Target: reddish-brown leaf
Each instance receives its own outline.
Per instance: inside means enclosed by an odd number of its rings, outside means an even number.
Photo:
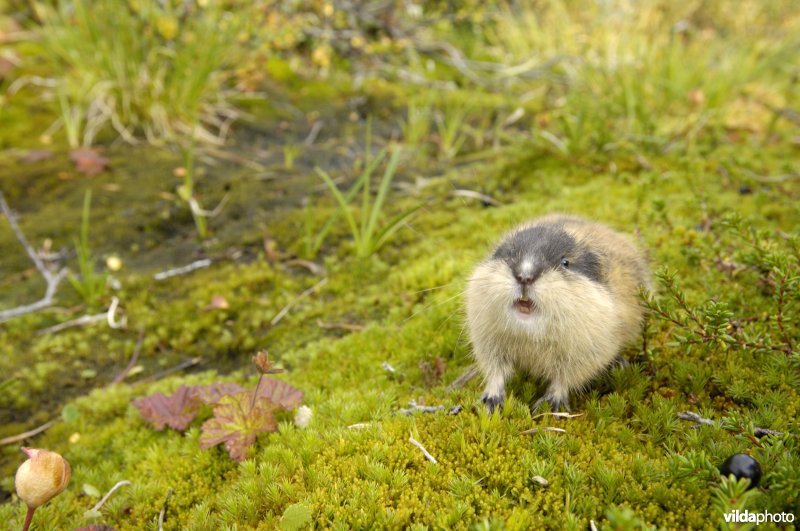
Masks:
[[[173,394],[168,397],[161,393],[156,393],[152,395],[134,400],[133,405],[139,409],[143,417],[159,431],[167,426],[180,431],[185,430],[196,415],[201,403],[195,399],[196,387],[180,386]]]
[[[228,382],[220,382],[204,386],[193,386],[192,397],[202,403],[210,405],[216,404],[224,396],[237,394],[246,390],[236,383]]]
[[[283,369],[275,368],[269,358],[269,355],[267,351],[259,351],[254,357],[253,355],[252,361],[257,367],[262,374],[273,374],[283,372]]]
[[[257,396],[261,399],[266,399],[272,403],[286,410],[292,410],[302,402],[303,396],[303,392],[287,383],[283,381],[271,378],[263,377],[257,391]]]
[[[53,152],[51,150],[43,149],[32,149],[27,151],[21,160],[26,163],[34,163],[42,161],[50,158],[53,156]]]
[[[199,442],[201,448],[206,449],[224,442],[225,447],[232,459],[240,462],[247,458],[247,449],[253,444],[260,433],[275,431],[277,426],[273,413],[277,406],[265,398],[259,398],[253,401],[253,394],[250,390],[235,394],[223,396],[214,407],[214,416],[203,424]]]
[[[103,172],[109,164],[110,159],[100,156],[96,149],[86,148],[73,149],[70,153],[70,157],[76,167],[77,171],[88,176],[93,176]]]

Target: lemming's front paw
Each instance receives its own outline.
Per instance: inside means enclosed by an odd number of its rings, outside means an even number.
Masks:
[[[540,407],[543,402],[547,402],[550,406],[551,411],[556,412],[561,411],[562,407],[565,411],[569,412],[570,410],[568,402],[568,397],[564,396],[562,397],[558,397],[548,393],[547,393],[536,401],[531,410],[535,411]]]
[[[482,401],[485,405],[487,409],[490,413],[498,409],[502,410],[504,406],[505,398],[504,393],[497,395],[487,395],[485,392],[482,397]]]

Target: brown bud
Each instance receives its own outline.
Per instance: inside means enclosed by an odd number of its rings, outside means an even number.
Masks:
[[[70,465],[62,456],[57,453],[42,449],[22,448],[23,452],[30,457],[17,470],[15,478],[15,484],[17,495],[31,508],[36,508],[42,505],[60,493],[67,487],[70,477]]]

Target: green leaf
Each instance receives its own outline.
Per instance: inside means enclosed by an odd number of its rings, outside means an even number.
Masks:
[[[68,404],[63,408],[61,413],[62,419],[66,424],[70,424],[76,422],[80,418],[80,414],[78,408],[73,404]]]
[[[308,506],[299,503],[288,506],[284,512],[280,522],[280,528],[285,531],[294,531],[308,527],[312,521],[312,511]]]
[[[419,205],[404,212],[397,216],[391,221],[387,225],[378,235],[375,239],[372,250],[376,251],[381,248],[386,241],[396,232],[405,225],[405,221],[420,209],[424,205]]]
[[[382,207],[389,189],[390,184],[394,177],[396,169],[400,159],[401,149],[396,149],[392,154],[384,174],[375,200],[372,206],[368,223],[363,235],[365,241],[372,242],[372,235],[375,229],[377,223],[377,219]],[[361,214],[366,216],[366,213]]]
[[[84,494],[90,497],[94,498],[98,498],[102,495],[98,488],[85,482],[82,486],[82,490]]]
[[[328,174],[319,167],[314,169],[331,191],[339,206],[339,210],[343,212],[353,235],[357,247],[360,245],[359,240],[359,231],[354,217],[349,207],[349,204],[352,198],[363,183],[363,179],[358,180],[347,193],[347,197],[343,196],[341,192]]]

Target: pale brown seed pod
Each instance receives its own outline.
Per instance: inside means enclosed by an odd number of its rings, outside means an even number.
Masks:
[[[15,478],[15,486],[18,497],[27,504],[29,508],[34,509],[42,505],[60,493],[67,487],[70,477],[70,465],[62,456],[57,453],[42,449],[22,448],[23,452],[30,457],[17,470]]]

